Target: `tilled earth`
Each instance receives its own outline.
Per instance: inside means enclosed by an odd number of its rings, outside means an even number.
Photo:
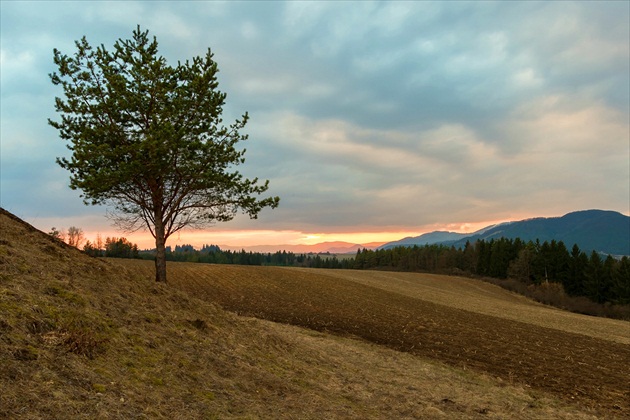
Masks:
[[[456,367],[483,372],[508,383],[519,384],[552,394],[595,410],[605,417],[630,417],[630,346],[615,342],[449,307],[333,277],[307,271],[267,267],[230,267],[187,264],[183,265],[171,264],[168,269],[184,271],[170,277],[176,279],[176,286],[240,314],[345,335],[353,336],[392,348],[445,362]]]

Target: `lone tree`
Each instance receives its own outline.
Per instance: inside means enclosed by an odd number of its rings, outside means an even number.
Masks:
[[[50,75],[52,84],[62,86],[65,98],[55,98],[55,108],[61,117],[60,121],[49,120],[49,124],[56,128],[72,153],[70,158],[57,158],[57,164],[70,171],[70,188],[82,190],[82,198],[86,205],[108,204],[115,210],[110,214],[116,225],[129,232],[148,227],[156,242],[156,282],[166,282],[165,244],[169,236],[185,227],[201,227],[233,219],[239,210],[253,218],[265,207],[276,208],[279,202],[279,197],[257,198],[268,189],[269,180],[260,185],[257,178],[249,180],[232,168],[243,163],[245,150],[236,150],[236,144],[249,136],[238,133],[248,121],[247,113],[228,127],[222,125],[222,113],[226,95],[218,90],[217,67],[209,48],[205,57],[195,57],[172,68],[158,52],[158,42],[138,26],[130,40],[119,39],[111,52],[102,45],[94,49],[84,37],[75,43],[77,50],[73,57],[54,49],[54,60],[59,71]]]

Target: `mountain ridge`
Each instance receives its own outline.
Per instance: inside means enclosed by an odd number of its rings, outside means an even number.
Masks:
[[[458,238],[442,240],[439,238],[446,237],[441,231],[427,233],[414,238],[405,238],[382,245],[379,249],[387,249],[399,246],[427,245],[438,244],[459,247],[464,247],[467,241],[474,242],[478,240],[489,240],[502,237],[512,239],[519,238],[526,241],[532,240],[549,241],[553,240],[561,241],[569,248],[576,244],[583,251],[589,252],[595,251],[613,255],[630,255],[630,218],[616,211],[592,209],[571,212],[559,217],[538,217],[492,225],[468,234],[457,234],[453,232],[446,232],[455,235],[462,235]]]

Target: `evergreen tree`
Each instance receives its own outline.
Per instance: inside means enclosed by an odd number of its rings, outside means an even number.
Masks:
[[[600,256],[596,251],[592,251],[585,271],[584,287],[583,288],[585,296],[598,303],[603,303],[605,296],[603,284],[604,279],[603,264]]]
[[[466,272],[475,273],[476,271],[476,265],[477,257],[475,247],[468,241],[466,241],[462,256],[460,269]]]
[[[231,168],[244,162],[244,150],[238,151],[236,145],[248,137],[240,133],[248,119],[247,113],[228,127],[223,126],[221,117],[226,95],[218,90],[217,67],[210,49],[204,57],[197,57],[171,68],[158,53],[158,42],[138,27],[130,40],[117,40],[111,53],[103,46],[93,48],[84,37],[76,43],[77,52],[72,57],[54,49],[54,60],[59,72],[51,74],[52,84],[62,86],[65,99],[56,98],[55,107],[62,121],[48,121],[68,143],[73,156],[56,159],[59,165],[70,172],[70,188],[82,190],[85,204],[110,204],[115,209],[114,220],[127,232],[147,227],[156,240],[156,281],[166,282],[166,240],[174,233],[185,227],[200,227],[217,222],[230,221],[240,209],[254,219],[265,206],[276,208],[279,197],[255,198],[268,189],[268,182],[260,185],[257,179],[249,180]]]
[[[476,250],[477,258],[476,270],[477,274],[484,276],[489,275],[490,271],[491,255],[491,244],[487,243],[483,240],[478,240],[475,245]]]
[[[95,245],[97,244],[92,244],[88,239],[83,247],[83,251],[87,254],[94,257],[98,257],[102,256],[102,251]]]
[[[132,243],[125,238],[113,238],[107,237],[105,244],[105,257],[122,258],[139,258],[139,253],[137,245]]]
[[[586,254],[580,250],[577,244],[574,244],[571,251],[568,269],[568,274],[563,283],[564,288],[567,294],[574,296],[585,294],[584,287],[586,280],[586,269],[588,265],[588,258]]]
[[[630,304],[630,258],[624,256],[617,264],[612,274],[611,297],[612,301],[619,304]]]
[[[510,262],[518,255],[515,255],[512,240],[505,238],[501,238],[496,240],[492,240],[490,246],[490,261],[488,274],[492,277],[499,278],[503,278],[507,277],[508,269]]]
[[[602,302],[611,302],[616,299],[613,293],[614,289],[614,280],[613,276],[616,269],[617,261],[609,254],[604,261],[602,267],[601,291],[602,297]]]
[[[561,283],[566,283],[569,276],[570,268],[570,255],[566,247],[562,241],[558,241],[552,240],[550,244],[550,256],[548,260],[549,268],[549,275],[550,281]]]

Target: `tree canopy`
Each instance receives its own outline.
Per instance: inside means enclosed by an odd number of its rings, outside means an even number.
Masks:
[[[58,130],[61,138],[67,141],[72,156],[57,158],[57,164],[70,171],[70,188],[81,190],[85,204],[106,204],[114,207],[111,215],[118,226],[129,232],[147,227],[156,240],[156,281],[166,281],[165,243],[169,236],[185,227],[200,227],[231,220],[240,210],[254,219],[264,207],[276,208],[279,203],[279,197],[257,198],[268,189],[268,181],[244,178],[234,167],[244,163],[245,149],[240,150],[235,146],[249,137],[240,133],[248,121],[247,113],[228,126],[223,125],[222,115],[226,94],[218,90],[218,68],[210,48],[204,57],[196,57],[169,67],[165,58],[158,55],[158,40],[137,27],[131,39],[116,41],[112,52],[102,46],[93,48],[84,37],[75,43],[77,51],[72,57],[54,49],[54,60],[59,71],[50,75],[52,83],[63,88],[64,98],[56,97],[55,108],[61,117],[60,121],[49,120],[49,124]]]

